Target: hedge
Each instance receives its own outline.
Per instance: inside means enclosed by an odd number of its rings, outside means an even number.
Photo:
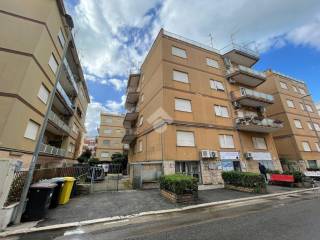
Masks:
[[[293,175],[294,177],[295,184],[296,183],[301,183],[303,182],[304,174],[298,171],[284,171],[283,174],[289,175]]]
[[[163,189],[174,193],[178,195],[186,193],[190,193],[193,192],[198,191],[198,186],[197,182],[198,180],[194,177],[181,174],[172,174],[174,175],[169,175],[161,176],[160,179],[160,189]]]
[[[256,173],[246,172],[233,171],[230,171],[226,172],[222,172],[222,177],[225,183],[225,184],[240,187],[250,188],[254,188],[256,192],[260,192],[260,190],[266,188],[266,184],[265,179],[262,175]]]

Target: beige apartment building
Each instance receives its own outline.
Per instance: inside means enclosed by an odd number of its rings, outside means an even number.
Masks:
[[[61,57],[70,31],[66,26],[65,16],[66,12],[62,0],[30,0],[26,1],[14,0],[2,0],[0,4],[0,105],[1,112],[0,119],[0,157],[18,159],[22,160],[24,168],[28,168],[47,109],[50,94],[55,83],[58,66],[63,63],[63,70],[55,96],[39,158],[38,167],[54,167],[74,163],[74,159],[80,154],[83,135],[85,131],[84,124],[87,107],[89,100],[88,92],[73,38],[68,46],[66,59],[62,62]]]
[[[99,135],[97,141],[96,153],[96,157],[101,161],[111,161],[112,154],[117,153],[123,153],[125,145],[121,142],[125,132],[123,125],[124,115],[120,115],[108,113],[101,113],[100,118],[100,126],[98,130]]]
[[[130,174],[132,181],[142,182],[155,180],[162,174],[170,174],[179,172],[196,176],[201,184],[216,184],[222,182],[221,171],[236,170],[258,172],[258,162],[262,163],[269,169],[282,169],[271,133],[281,130],[283,126],[282,122],[265,116],[265,107],[274,103],[274,97],[256,89],[258,86],[266,81],[266,74],[250,69],[259,59],[259,55],[255,52],[234,44],[229,46],[222,52],[170,33],[161,29],[139,72],[129,75],[126,104],[127,111],[124,121],[126,132],[122,142],[130,144],[129,154]]]
[[[267,107],[267,115],[271,118],[277,118],[284,122],[284,128],[273,133],[274,139],[280,159],[283,161],[283,165],[291,164],[297,168],[303,170],[307,168],[316,168],[320,167],[320,118],[307,86],[304,82],[282,74],[269,70],[265,72],[268,80],[263,84],[258,87],[259,90],[273,95],[275,100],[274,104]],[[285,162],[290,161],[289,164]]]
[[[316,106],[316,108],[318,112],[318,113],[320,117],[320,103],[317,103]]]

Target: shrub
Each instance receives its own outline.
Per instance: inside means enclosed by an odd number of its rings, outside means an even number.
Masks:
[[[270,174],[280,174],[282,173],[278,170],[273,170],[267,169],[267,173]]]
[[[161,176],[160,179],[160,189],[163,189],[174,193],[178,195],[182,195],[181,194],[194,192],[198,190],[197,179],[191,176],[189,176],[181,174],[174,174],[172,175]]]
[[[299,183],[303,182],[304,174],[298,171],[284,171],[283,174],[292,175],[294,176],[294,179],[295,183]]]
[[[256,173],[246,172],[231,171],[227,172],[222,172],[222,177],[225,183],[226,184],[240,187],[253,188],[255,189],[255,192],[261,192],[262,189],[266,188],[266,184],[265,179],[262,175]]]

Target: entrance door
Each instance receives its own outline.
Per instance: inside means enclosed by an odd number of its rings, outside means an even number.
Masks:
[[[235,171],[241,171],[241,166],[240,161],[233,161],[233,166]]]
[[[200,166],[199,162],[193,161],[177,161],[175,164],[175,172],[178,173],[182,173],[197,178],[199,183],[201,182],[201,177]]]

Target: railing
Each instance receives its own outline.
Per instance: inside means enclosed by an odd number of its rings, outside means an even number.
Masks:
[[[44,144],[41,144],[40,151],[40,152],[52,155],[64,157],[66,153],[66,150],[65,149],[57,148],[56,147]]]
[[[64,90],[60,83],[60,81],[57,86],[57,89],[64,99],[67,104],[70,108],[71,109],[73,109],[73,105],[70,99]]]
[[[65,67],[67,71],[69,76],[69,80],[70,80],[77,94],[78,94],[78,87],[74,78],[74,76],[72,72],[68,62],[66,58],[63,61]]]
[[[254,58],[259,58],[259,54],[258,52],[243,46],[239,45],[240,44],[230,43],[232,44],[228,45],[222,49],[220,50],[224,53],[222,54],[225,54],[233,50],[237,50],[248,54],[249,55],[256,57]]]
[[[70,133],[70,129],[71,130],[69,126],[63,121],[52,111],[50,111],[49,115],[49,119],[53,122],[59,127],[65,131],[65,132]]]
[[[265,127],[280,128],[282,128],[284,125],[282,121],[278,120],[271,119],[267,118],[260,119],[256,117],[244,117],[242,118],[236,118],[236,124],[239,125],[253,125]]]
[[[265,74],[262,72],[257,71],[251,68],[240,65],[236,67],[233,67],[227,70],[227,74],[232,74],[238,71],[242,71],[250,74],[258,76],[262,78],[266,78],[266,74]]]
[[[239,91],[236,91],[232,93],[233,97],[235,97],[235,98],[244,96],[257,98],[260,99],[270,102],[272,102],[274,101],[274,97],[271,95],[256,91],[247,88],[243,88],[241,87]],[[238,96],[239,95],[241,96]]]

